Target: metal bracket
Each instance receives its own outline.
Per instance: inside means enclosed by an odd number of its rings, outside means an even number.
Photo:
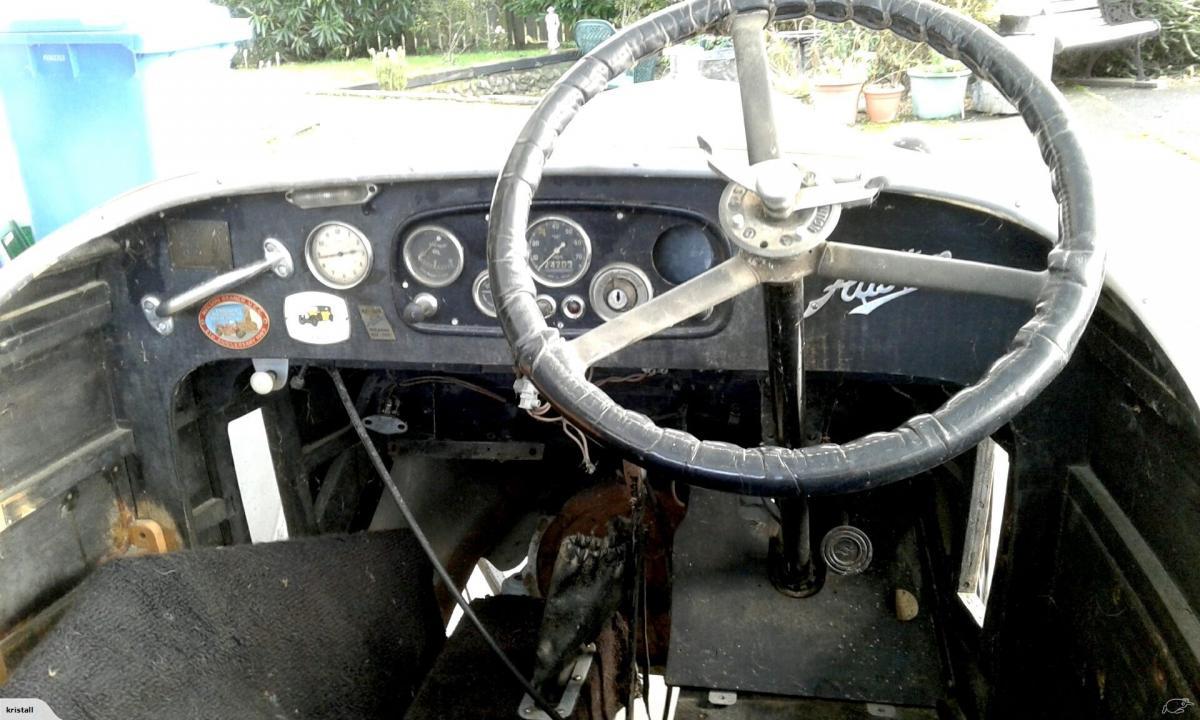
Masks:
[[[260,260],[214,277],[170,298],[162,299],[152,294],[144,296],[140,303],[144,316],[157,333],[163,336],[171,335],[175,325],[172,316],[197,304],[211,296],[237,286],[269,270],[281,278],[290,277],[294,271],[294,264],[291,255],[282,242],[273,238],[266,238],[263,243],[264,257]]]
[[[584,647],[584,652],[578,657],[574,663],[562,695],[555,709],[558,715],[565,718],[573,713],[583,685],[586,680],[591,667],[596,650],[596,644],[590,643]],[[530,696],[524,695],[519,707],[519,718],[531,720],[550,720],[550,716],[537,707]]]

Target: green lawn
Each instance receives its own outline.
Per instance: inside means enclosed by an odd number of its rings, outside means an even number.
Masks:
[[[277,67],[261,70],[248,70],[257,73],[271,73],[286,82],[309,85],[317,89],[342,88],[373,83],[375,79],[370,58],[357,58],[341,61],[325,61],[302,63],[285,63]],[[408,55],[410,77],[462,67],[468,67],[545,54],[545,49],[494,51],[465,53],[455,56],[448,61],[443,55]]]

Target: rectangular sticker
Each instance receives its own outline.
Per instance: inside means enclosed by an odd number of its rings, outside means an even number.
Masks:
[[[359,312],[370,339],[382,341],[394,341],[396,337],[392,326],[387,318],[383,307],[372,305],[358,305]]]

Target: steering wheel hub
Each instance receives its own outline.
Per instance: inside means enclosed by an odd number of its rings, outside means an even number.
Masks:
[[[775,192],[777,197],[782,197],[789,206],[799,190],[816,184],[816,177],[811,173],[799,178],[812,181],[792,186],[792,192],[784,194],[781,182],[773,182],[779,188],[754,192],[737,183],[729,183],[722,195],[718,214],[721,227],[729,240],[750,255],[767,258],[788,258],[810,253],[833,232],[841,213],[841,205],[826,205],[781,213],[767,204],[763,195],[767,192]],[[757,185],[762,186],[772,183],[771,175],[762,175]]]

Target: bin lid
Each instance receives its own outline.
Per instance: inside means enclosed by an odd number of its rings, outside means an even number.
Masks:
[[[0,44],[120,44],[137,53],[161,53],[251,39],[249,20],[231,18],[227,8],[214,5],[206,0],[15,0],[7,0],[0,9]]]

